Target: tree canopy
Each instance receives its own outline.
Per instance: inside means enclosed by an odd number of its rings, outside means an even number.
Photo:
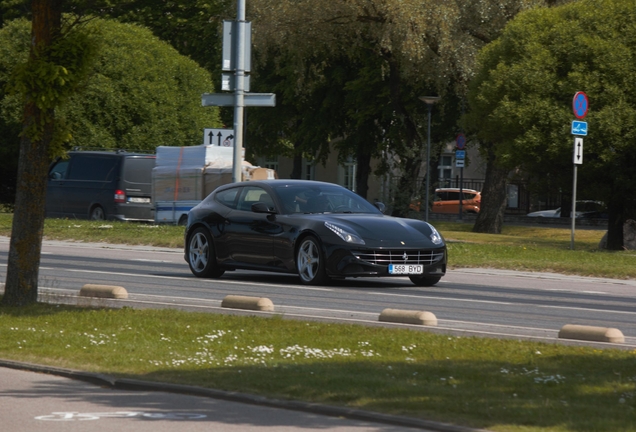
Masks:
[[[585,91],[591,102],[587,118],[589,133],[584,140],[584,163],[579,170],[579,187],[588,199],[602,199],[608,204],[610,213],[609,243],[612,248],[622,247],[622,225],[626,218],[636,216],[636,202],[633,197],[636,181],[633,172],[636,156],[632,149],[636,136],[636,60],[636,12],[632,0],[583,0],[563,6],[529,11],[521,14],[506,27],[500,38],[484,48],[479,58],[480,68],[471,88],[469,123],[482,144],[482,151],[496,155],[497,166],[505,170],[519,169],[536,182],[544,182],[548,177],[554,186],[572,192],[573,138],[571,134],[572,98],[577,91]]]
[[[218,109],[201,107],[200,94],[214,90],[208,73],[193,61],[179,54],[168,44],[160,41],[148,30],[139,26],[98,19],[87,24],[90,31],[99,33],[101,41],[87,81],[58,112],[73,129],[69,144],[73,146],[152,150],[159,145],[185,145],[200,144],[204,127],[214,127],[218,125]],[[6,82],[16,62],[28,55],[29,24],[25,19],[9,23],[0,32],[0,49],[8,53],[0,59],[0,81]],[[2,100],[1,125],[10,131],[19,120],[19,100],[11,96],[4,96]],[[11,136],[4,135],[3,140],[17,144],[18,139],[15,133]]]
[[[340,149],[347,155],[366,156],[375,156],[388,147],[394,156],[393,165],[399,167],[403,174],[398,190],[405,192],[406,198],[395,204],[398,208],[408,206],[409,195],[417,192],[417,182],[424,155],[427,108],[417,97],[424,95],[439,95],[443,98],[433,111],[433,152],[431,166],[436,166],[440,148],[455,136],[468,83],[474,74],[475,58],[480,48],[497,37],[506,22],[522,10],[549,3],[543,0],[440,1],[436,0],[357,0],[345,2],[326,2],[318,0],[253,0],[248,3],[248,16],[253,22],[255,51],[260,62],[255,82],[275,82],[274,76],[285,80],[284,90],[277,99],[277,109],[258,112],[258,128],[285,109],[289,134],[279,135],[269,133],[258,141],[274,149],[273,139],[290,144],[296,153],[324,155],[328,151],[329,137],[341,136]],[[313,133],[307,134],[304,122],[312,122]],[[271,91],[260,86],[258,91]]]

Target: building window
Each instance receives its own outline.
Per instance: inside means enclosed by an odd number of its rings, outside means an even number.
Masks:
[[[357,190],[356,179],[357,163],[353,157],[349,157],[344,164],[339,166],[339,176],[340,184],[350,190],[354,192]]]
[[[440,187],[452,187],[452,179],[453,169],[452,164],[453,160],[453,156],[449,155],[442,155],[439,161],[438,169],[439,175],[439,181]]]
[[[306,180],[314,180],[315,178],[315,163],[312,161],[308,161],[303,159],[302,166],[302,178]]]
[[[274,170],[278,173],[278,159],[276,158],[260,158],[260,163],[258,164],[262,167]]]

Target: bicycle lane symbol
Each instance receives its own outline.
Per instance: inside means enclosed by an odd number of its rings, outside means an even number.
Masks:
[[[34,418],[37,420],[52,421],[75,421],[98,420],[104,418],[138,418],[156,420],[162,419],[169,420],[196,420],[208,417],[204,414],[184,413],[149,413],[139,412],[119,411],[117,412],[80,413],[76,412],[54,412],[49,415],[37,416]]]

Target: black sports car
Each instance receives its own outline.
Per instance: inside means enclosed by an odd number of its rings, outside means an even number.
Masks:
[[[384,205],[380,203],[372,204],[344,187],[329,183],[299,180],[267,180],[236,183],[221,186],[190,211],[185,234],[185,257],[193,274],[199,277],[219,277],[226,271],[238,269],[260,270],[298,274],[303,284],[320,285],[332,278],[371,276],[407,276],[418,286],[433,286],[446,272],[447,252],[444,240],[435,228],[424,221],[386,216],[382,212]]]

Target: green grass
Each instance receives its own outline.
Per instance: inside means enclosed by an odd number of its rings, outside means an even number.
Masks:
[[[156,381],[178,383],[349,407],[491,429],[496,431],[636,431],[636,351],[606,350],[541,343],[429,334],[425,332],[338,324],[311,323],[273,318],[188,313],[174,310],[83,309],[41,304],[26,308],[0,308],[0,357],[4,358]]]
[[[636,431],[636,351],[574,347],[535,342],[447,336],[417,331],[239,316],[188,313],[174,310],[92,309],[40,304],[25,308],[0,307],[0,358],[111,374],[116,376],[195,385],[257,394],[274,398],[291,399],[350,407],[503,431]],[[636,278],[636,255],[633,251],[611,252],[596,249],[603,231],[578,230],[574,250],[570,250],[570,229],[505,226],[502,235],[474,234],[467,223],[434,223],[449,242],[450,267],[486,267],[624,278]],[[45,238],[77,241],[140,244],[169,247],[183,247],[183,227],[88,221],[46,220]],[[0,235],[10,235],[11,214],[0,214]]]

